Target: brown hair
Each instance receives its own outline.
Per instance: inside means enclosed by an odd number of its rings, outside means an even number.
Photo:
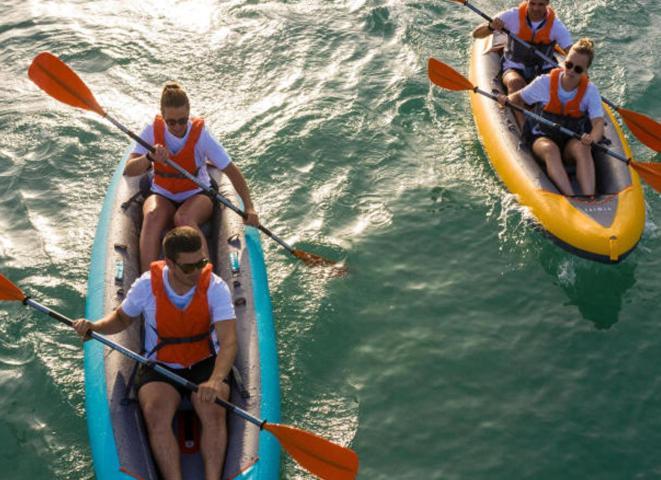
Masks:
[[[173,107],[175,108],[185,106],[190,107],[188,96],[182,86],[178,82],[170,81],[164,85],[161,96],[161,111],[167,107]]]
[[[175,227],[166,234],[163,240],[163,248],[165,257],[173,261],[177,261],[177,256],[181,253],[191,253],[200,250],[202,246],[201,237],[197,230],[189,226],[183,226],[179,227]]]
[[[577,42],[573,44],[570,50],[573,50],[574,52],[588,56],[589,59],[588,64],[589,68],[593,60],[594,54],[594,42],[588,38],[580,38]]]

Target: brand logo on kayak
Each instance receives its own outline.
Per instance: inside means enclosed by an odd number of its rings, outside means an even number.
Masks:
[[[592,212],[596,213],[601,212],[612,212],[613,208],[609,206],[585,206],[587,207],[582,207],[583,210],[587,212]]]

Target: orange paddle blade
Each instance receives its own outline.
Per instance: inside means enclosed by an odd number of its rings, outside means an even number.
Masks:
[[[358,456],[353,450],[340,446],[312,433],[286,425],[265,423],[263,428],[278,438],[282,446],[301,466],[322,479],[329,480],[352,480],[356,478],[359,466]]]
[[[48,52],[42,52],[33,59],[28,71],[29,78],[38,86],[54,98],[64,103],[75,107],[93,111],[105,117],[106,113],[98,103],[90,90],[75,72],[57,57]]]
[[[23,301],[26,297],[20,289],[0,273],[0,300],[19,301]]]
[[[308,252],[298,249],[294,249],[292,252],[293,255],[303,261],[306,265],[311,266],[320,266],[335,265],[337,262],[326,258],[319,255]]]
[[[647,183],[655,190],[661,194],[661,163],[643,163],[632,161],[629,163]]]
[[[653,150],[657,152],[661,151],[661,125],[651,118],[643,114],[619,107],[616,109],[628,127],[635,136],[644,144]]]
[[[428,75],[431,81],[436,85],[443,88],[456,91],[469,90],[473,90],[474,87],[470,81],[451,67],[433,58],[430,58],[428,64]]]

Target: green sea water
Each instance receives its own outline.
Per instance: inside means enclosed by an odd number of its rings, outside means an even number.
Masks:
[[[264,224],[298,247],[346,261],[351,273],[343,279],[303,266],[267,239],[263,239],[278,335],[283,421],[356,449],[361,459],[360,479],[661,479],[661,316],[659,311],[661,280],[661,197],[646,187],[647,222],[639,247],[617,266],[596,264],[565,253],[537,231],[495,175],[478,142],[466,95],[432,89],[425,73],[431,55],[467,73],[470,32],[481,19],[455,1],[269,1],[129,1],[2,0],[0,14],[0,271],[42,302],[74,318],[83,314],[90,254],[98,216],[109,180],[128,143],[127,137],[99,117],[55,102],[28,80],[26,71],[34,55],[48,49],[76,69],[109,113],[137,131],[156,113],[160,86],[168,79],[180,80],[191,94],[193,114],[202,115],[247,177]],[[85,419],[81,344],[68,328],[20,305],[4,303],[0,307],[0,479],[89,479],[94,477]],[[625,107],[661,119],[661,3],[655,0],[557,0],[552,3],[575,37],[588,36],[597,40],[597,58],[590,74],[604,96]],[[661,157],[628,136],[638,161],[661,161]],[[283,461],[282,479],[311,478],[291,460]],[[516,3],[500,0],[475,4],[491,15]]]

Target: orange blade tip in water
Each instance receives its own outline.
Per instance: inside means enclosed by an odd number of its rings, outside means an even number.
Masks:
[[[352,480],[356,478],[359,466],[359,460],[357,454],[351,449],[343,447],[315,434],[287,425],[265,423],[263,428],[276,436],[285,450],[303,467],[320,478],[326,480]]]
[[[292,254],[304,262],[307,267],[332,267],[332,276],[339,277],[346,276],[348,273],[348,269],[345,265],[318,255],[313,254],[298,249],[294,249]]]
[[[319,255],[314,254],[298,249],[294,249],[292,253],[294,256],[300,259],[309,266],[334,265],[336,262],[326,258]]]

